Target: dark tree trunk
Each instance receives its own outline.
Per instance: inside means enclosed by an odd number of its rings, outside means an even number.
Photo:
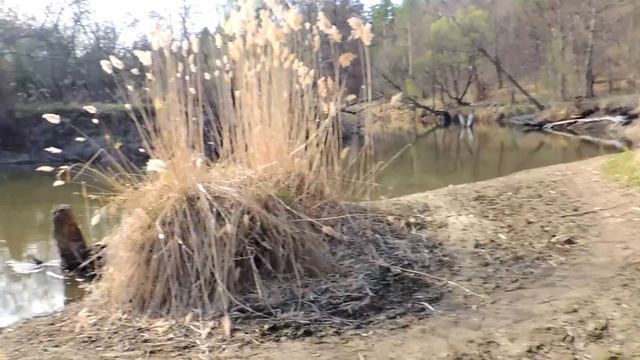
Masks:
[[[432,79],[431,83],[432,87],[431,91],[432,93],[432,107],[434,107],[435,109],[436,103],[436,97],[437,93],[436,86],[436,80],[435,75],[436,74],[432,75]]]
[[[561,60],[564,65],[567,58],[567,32],[563,23],[561,21],[560,26],[561,50]],[[568,84],[567,75],[565,71],[563,70],[560,75],[560,91],[562,100],[566,100],[568,96],[567,97],[568,89]]]
[[[476,95],[476,100],[477,102],[486,100],[486,93],[484,85],[481,80],[479,74],[475,60],[471,60],[471,77],[472,81],[475,85]]]
[[[499,66],[495,66],[496,76],[497,76],[498,88],[501,89],[504,87],[503,76],[501,69],[501,65],[502,63],[500,55],[500,36],[502,33],[500,27],[500,23],[498,20],[498,16],[494,14],[494,22],[493,20],[494,28],[494,43],[495,47],[494,51],[496,62]],[[491,7],[494,12],[498,10],[496,5],[495,0],[492,0]]]
[[[498,88],[501,89],[504,87],[503,75],[501,70],[501,59],[498,57],[496,57],[496,63],[495,67],[496,71],[498,84]]]
[[[588,37],[587,48],[585,58],[585,95],[587,98],[591,98],[595,97],[594,86],[595,81],[594,66],[595,34],[597,26],[597,18],[598,12],[595,5],[595,0],[590,0],[590,9],[591,15],[588,26]]]

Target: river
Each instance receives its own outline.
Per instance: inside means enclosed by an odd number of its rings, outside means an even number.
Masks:
[[[395,156],[378,177],[378,181],[382,188],[381,193],[386,197],[393,197],[431,190],[448,186],[485,180],[510,174],[522,170],[575,161],[618,151],[614,148],[606,148],[599,145],[562,136],[553,135],[542,132],[526,132],[519,128],[509,127],[485,126],[473,130],[456,128],[438,129],[417,136],[413,134],[395,134],[382,137],[375,142],[378,161],[386,161],[390,157]]]
[[[583,159],[616,151],[592,144],[567,138],[534,132],[526,133],[514,128],[477,127],[474,131],[456,128],[440,129],[423,134],[391,135],[379,138],[376,142],[376,159],[388,163],[378,177],[380,188],[378,192],[382,197],[399,196],[457,184],[489,179],[526,169]],[[55,204],[70,203],[86,237],[99,238],[99,231],[88,226],[88,219],[96,209],[91,205],[87,208],[83,199],[78,193],[79,188],[67,187],[52,188],[52,175],[35,173],[32,168],[0,168],[0,328],[22,319],[59,310],[69,301],[83,294],[75,280],[63,278],[55,265],[57,260],[57,251],[51,235],[52,231],[50,213]],[[48,262],[46,266],[20,268],[16,270],[13,261],[24,261],[29,254]],[[394,156],[394,161],[388,162]]]

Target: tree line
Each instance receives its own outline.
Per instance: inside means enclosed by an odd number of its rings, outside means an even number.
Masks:
[[[373,93],[381,97],[402,90],[406,97],[430,101],[434,107],[461,106],[488,100],[517,102],[519,98],[534,102],[596,96],[605,92],[634,91],[640,68],[640,20],[640,2],[630,0],[405,0],[398,4],[388,0],[382,0],[370,8],[355,0],[290,0],[288,4],[300,9],[307,22],[315,23],[321,11],[335,27],[341,38],[334,49],[322,49],[321,54],[333,51],[358,53],[357,43],[347,40],[350,30],[346,20],[357,15],[372,24],[375,37],[372,45]],[[14,12],[0,1],[0,113],[12,108],[17,103],[88,101],[110,101],[116,92],[114,81],[100,70],[99,61],[113,54],[123,59],[133,59],[132,50],[149,48],[149,41],[143,36],[132,44],[124,44],[121,39],[123,31],[131,31],[108,23],[95,22],[89,2],[85,0],[54,1],[44,14],[35,18]],[[345,85],[348,93],[364,98],[366,89],[362,88],[365,64],[359,59],[349,70]],[[183,26],[177,33],[188,36],[189,5],[186,0],[179,17]],[[327,63],[327,68],[339,65]]]
[[[440,103],[461,105],[501,97],[511,100],[518,94],[523,94],[532,101],[596,96],[598,91],[634,91],[640,68],[640,48],[636,45],[640,39],[640,2],[631,0],[452,0],[448,1],[404,0],[400,6],[389,0],[383,0],[370,11],[376,37],[373,64],[381,75],[377,87],[383,90],[388,79],[402,82],[402,86],[408,95],[422,98],[427,97]]]

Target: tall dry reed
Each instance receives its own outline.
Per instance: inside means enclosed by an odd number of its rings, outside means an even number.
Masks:
[[[368,65],[368,47],[372,38],[370,26],[355,18],[348,21],[353,31],[346,40],[321,12],[314,24],[305,23],[299,12],[273,0],[258,8],[253,1],[244,1],[213,36],[176,40],[170,30],[159,25],[151,38],[153,51],[135,51],[140,65],[131,69],[114,56],[101,62],[102,68],[122,84],[122,96],[129,99],[126,106],[142,139],[142,150],[150,157],[145,169],[138,170],[120,154],[110,155],[110,165],[95,172],[116,192],[109,206],[119,208],[122,221],[106,240],[105,268],[93,291],[96,298],[115,308],[147,313],[180,315],[195,310],[204,313],[225,313],[232,304],[242,306],[248,295],[267,304],[274,302],[274,288],[281,286],[295,292],[306,279],[326,274],[333,266],[328,249],[328,239],[341,237],[335,229],[321,219],[343,214],[338,199],[350,190],[368,191],[368,140],[358,156],[348,156],[343,149],[340,110],[344,101],[342,72],[360,55]],[[362,44],[362,54],[336,54],[330,75],[320,72],[320,50],[324,43],[335,50],[339,41],[357,41]],[[369,82],[364,86],[370,96]],[[368,69],[364,80],[371,79]]]

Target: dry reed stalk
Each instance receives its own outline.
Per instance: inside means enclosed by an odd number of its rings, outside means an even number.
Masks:
[[[303,25],[302,15],[277,1],[269,1],[259,11],[254,1],[244,1],[211,39],[194,37],[177,42],[169,29],[159,25],[152,37],[153,51],[135,51],[142,68],[127,69],[115,56],[101,62],[102,68],[121,83],[122,96],[129,100],[125,106],[136,125],[142,141],[142,149],[150,158],[144,171],[136,168],[118,150],[109,155],[110,164],[99,169],[93,164],[85,165],[80,172],[91,172],[114,193],[108,207],[120,209],[122,221],[105,240],[108,249],[101,279],[93,288],[93,297],[111,308],[153,314],[183,315],[193,310],[210,314],[226,314],[231,304],[242,305],[242,297],[249,294],[270,302],[272,283],[296,285],[308,278],[326,274],[332,267],[327,238],[340,238],[339,232],[314,218],[340,218],[346,211],[338,204],[340,196],[352,190],[369,193],[371,143],[367,140],[357,156],[346,157],[341,145],[342,131],[339,109],[345,104],[340,69],[349,66],[354,56],[334,53],[335,70],[326,76],[318,69],[319,43],[329,41],[333,50],[342,37],[321,13],[316,24]],[[357,19],[350,19],[351,39],[362,43],[365,62],[369,63],[367,46],[371,43],[371,28]],[[370,79],[370,69],[366,69],[366,78]],[[370,97],[370,83],[365,85]]]

